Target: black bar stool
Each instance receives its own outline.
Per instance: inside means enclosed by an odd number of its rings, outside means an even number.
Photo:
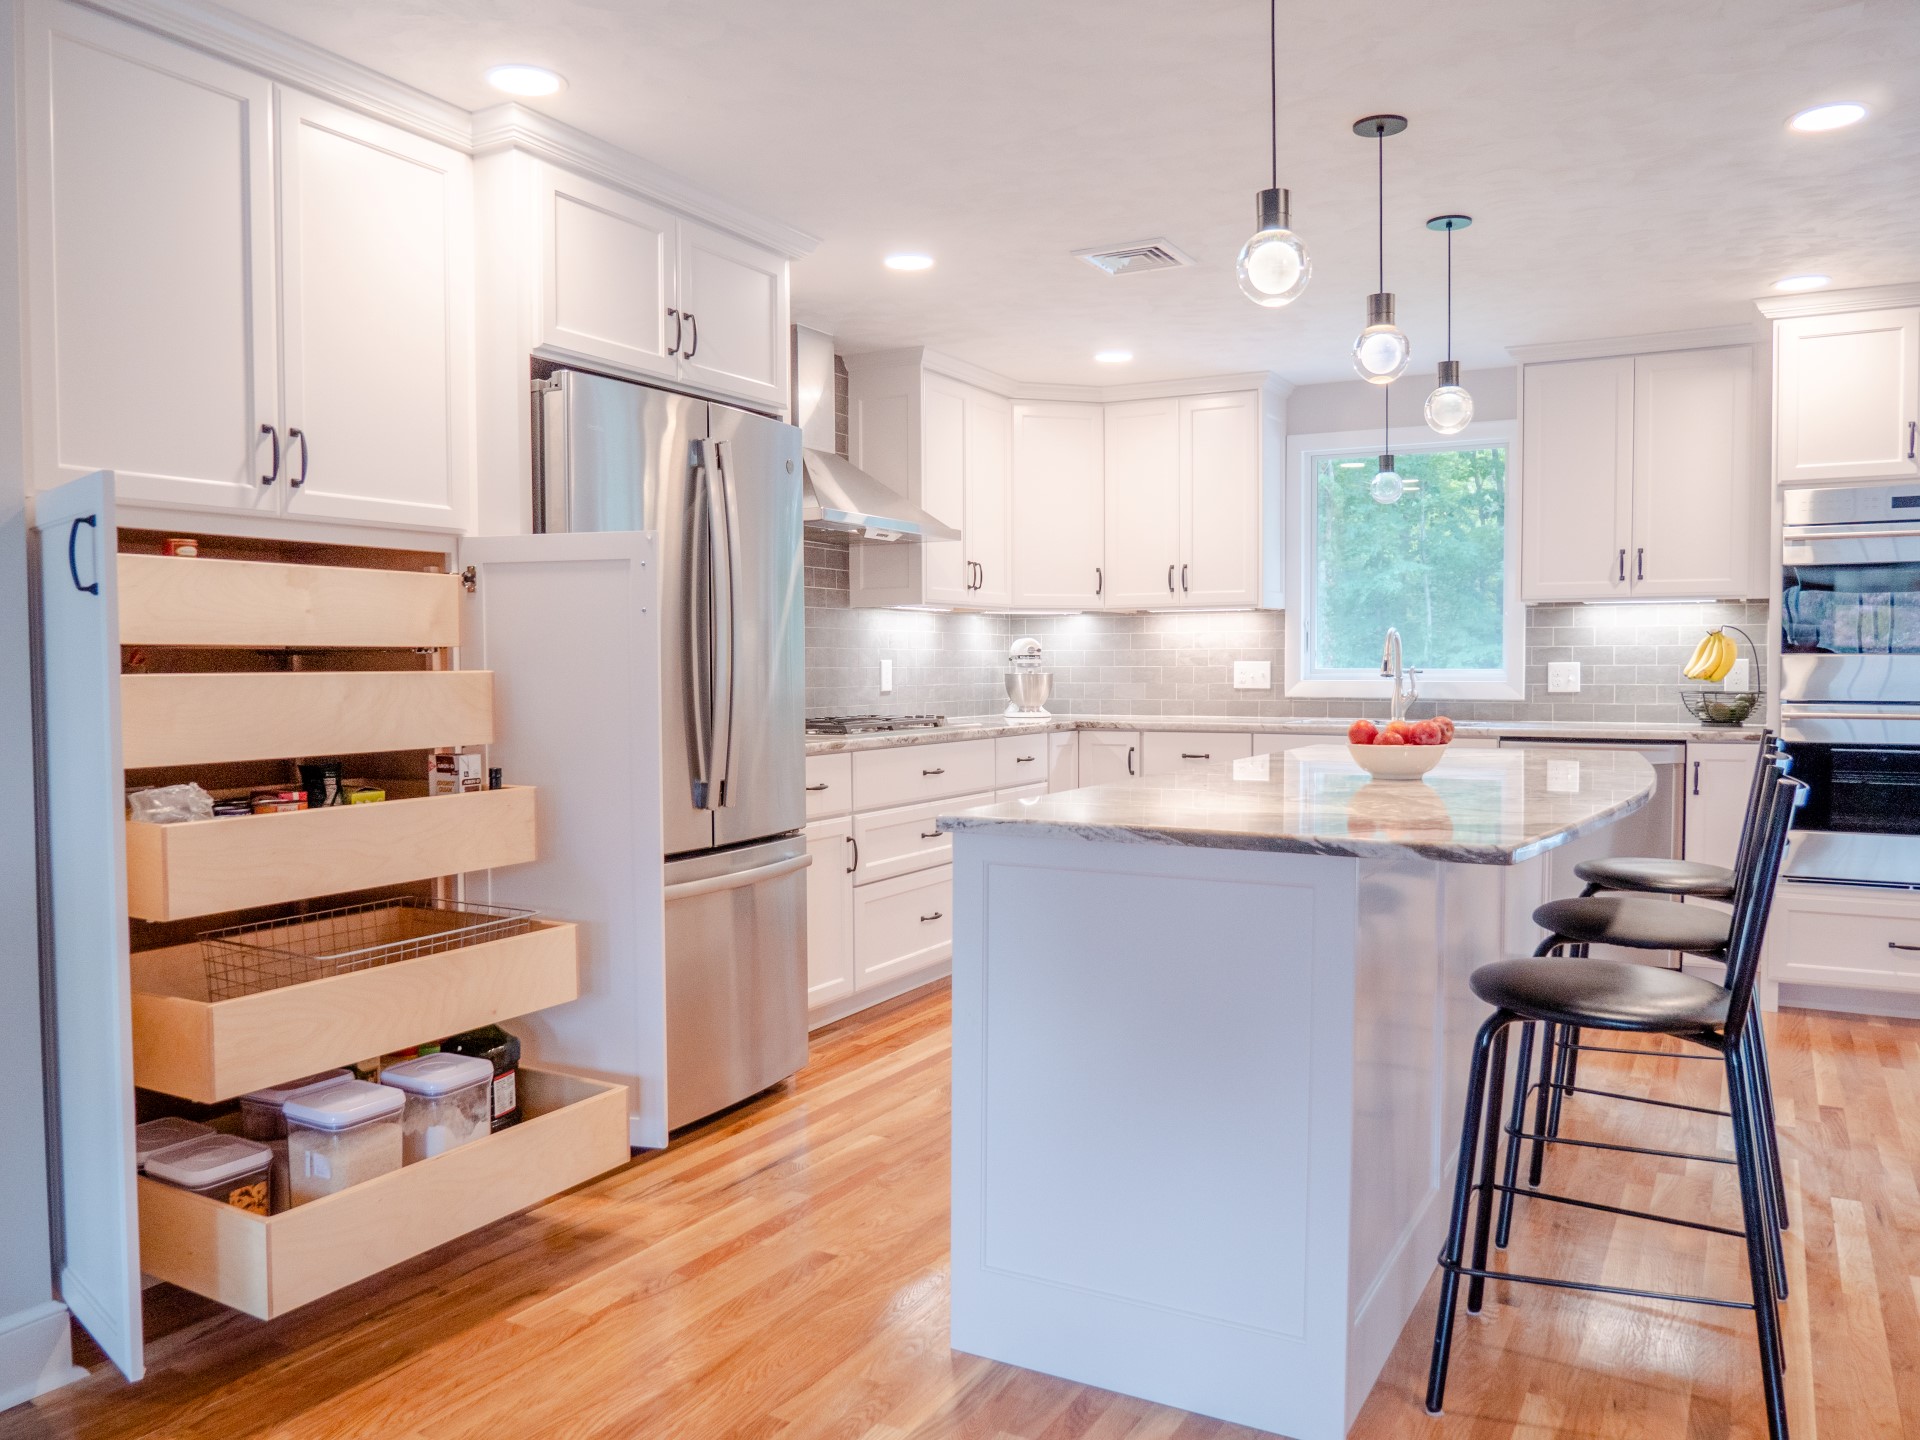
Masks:
[[[1768,1242],[1777,1240],[1764,1169],[1763,1114],[1754,1062],[1754,1037],[1760,1027],[1751,1002],[1761,950],[1792,814],[1807,787],[1782,776],[1764,794],[1754,846],[1736,878],[1724,986],[1688,973],[1607,960],[1536,957],[1496,962],[1475,970],[1470,982],[1477,996],[1495,1008],[1476,1036],[1447,1241],[1438,1261],[1443,1277],[1426,1404],[1433,1414],[1442,1409],[1460,1281],[1468,1279],[1468,1310],[1480,1310],[1487,1279],[1754,1310],[1771,1438],[1788,1440],[1783,1385],[1784,1351],[1777,1310],[1779,1268]],[[1752,1301],[1659,1292],[1491,1270],[1488,1262],[1495,1194],[1515,1189],[1497,1178],[1508,1028],[1516,1023],[1671,1036],[1706,1049],[1726,1065],[1744,1224],[1738,1230],[1535,1191],[1535,1198],[1742,1237],[1746,1244]],[[1470,1200],[1478,1188],[1470,1261],[1463,1262]]]

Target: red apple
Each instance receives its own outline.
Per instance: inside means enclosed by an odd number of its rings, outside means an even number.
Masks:
[[[1347,733],[1348,743],[1356,745],[1370,745],[1376,743],[1379,732],[1375,724],[1366,718],[1354,721]]]
[[[1444,727],[1434,719],[1425,719],[1414,723],[1409,736],[1409,742],[1416,745],[1428,746],[1443,745],[1447,743]]]
[[[1381,734],[1375,743],[1384,746],[1397,746],[1406,745],[1408,741],[1405,732],[1389,729]]]
[[[1433,717],[1434,723],[1438,724],[1443,730],[1445,743],[1450,743],[1454,736],[1455,724],[1449,717],[1442,715]]]

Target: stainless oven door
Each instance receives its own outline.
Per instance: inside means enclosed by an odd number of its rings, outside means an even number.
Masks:
[[[1794,762],[1793,775],[1810,786],[1806,803],[1798,813],[1782,877],[1793,882],[1920,889],[1920,712],[1899,707],[1783,706],[1781,737]]]
[[[1782,646],[1779,681],[1782,703],[1843,705],[1920,704],[1920,493],[1899,492],[1896,487],[1850,487],[1830,492],[1791,492],[1783,499]]]

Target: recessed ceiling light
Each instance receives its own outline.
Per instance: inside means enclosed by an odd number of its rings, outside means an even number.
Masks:
[[[1777,291],[1790,292],[1810,291],[1824,287],[1830,283],[1830,277],[1823,274],[1799,274],[1785,277],[1774,282],[1772,287]]]
[[[1110,349],[1096,352],[1093,358],[1097,362],[1105,364],[1120,364],[1130,362],[1133,358],[1132,351],[1123,349]]]
[[[1838,102],[1811,107],[1795,114],[1789,121],[1789,128],[1801,132],[1821,132],[1847,127],[1865,118],[1867,111],[1865,106],[1854,102]]]
[[[557,73],[542,67],[524,64],[505,64],[492,67],[485,72],[487,82],[500,91],[522,97],[543,97],[555,94],[566,88],[566,81]]]
[[[900,253],[886,256],[883,262],[887,268],[899,271],[922,271],[931,268],[934,262],[931,256],[914,253]]]

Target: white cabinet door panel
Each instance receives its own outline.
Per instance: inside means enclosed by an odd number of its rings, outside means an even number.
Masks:
[[[805,827],[806,850],[812,862],[807,871],[808,1008],[815,1008],[853,993],[855,982],[853,936],[852,818],[844,817],[814,822]]]
[[[952,938],[952,866],[946,865],[862,887],[855,895],[854,935],[857,989],[866,989],[951,959]]]
[[[271,446],[261,426],[279,426],[270,81],[180,45],[76,7],[48,6],[50,33],[30,34],[22,122],[27,185],[26,232],[33,488],[48,487],[98,469],[114,471],[121,504],[137,501],[239,510],[277,508],[281,487],[269,484]]]
[[[938,377],[927,377],[921,399],[920,476],[922,506],[932,515],[965,534],[966,502],[967,389]],[[972,604],[972,573],[967,564],[967,541],[927,542],[920,546],[924,573],[924,593],[928,603],[962,605]],[[913,444],[910,431],[899,440],[903,449]],[[907,494],[904,478],[899,488]]]
[[[992,790],[995,772],[995,741],[984,739],[907,745],[853,753],[852,764],[855,806],[863,812]]]
[[[1260,470],[1260,404],[1256,392],[1185,398],[1179,402],[1182,461],[1182,544],[1179,603],[1198,606],[1252,606],[1260,602],[1261,475]]]
[[[1049,743],[1053,736],[1046,732],[998,737],[995,742],[995,784],[997,788],[1022,787],[1038,782],[1045,783],[1049,772]]]
[[[1522,503],[1522,596],[1529,601],[1615,599],[1629,594],[1629,542],[1632,474],[1634,359],[1626,356],[1528,365],[1523,368]]]
[[[1906,479],[1920,474],[1920,459],[1916,459],[1916,430],[1920,428],[1920,307],[1785,319],[1777,323],[1777,479],[1784,484],[1856,479]]]
[[[1248,733],[1147,731],[1142,736],[1144,755],[1142,773],[1159,776],[1185,771],[1208,769],[1214,762],[1249,757],[1252,753],[1253,736]]]
[[[1685,859],[1732,868],[1736,858],[1759,747],[1751,743],[1725,742],[1721,743],[1690,743],[1687,748],[1686,793],[1684,803],[1684,855]]]
[[[976,389],[968,395],[965,410],[965,542],[967,557],[975,567],[971,605],[1002,608],[1013,603],[1010,520],[1013,454],[1013,416],[1010,402]]]
[[[1752,352],[1747,346],[1643,355],[1635,360],[1631,588],[1636,597],[1734,597],[1748,595],[1754,538],[1752,510],[1758,485],[1752,454]]]
[[[1180,560],[1181,496],[1181,457],[1179,401],[1166,399],[1111,404],[1106,407],[1104,432],[1104,503],[1105,551],[1103,602],[1109,608],[1162,607],[1178,603],[1177,577]]]
[[[1020,403],[1013,408],[1012,556],[1014,604],[1021,607],[1081,610],[1100,608],[1103,585],[1103,414],[1099,405],[1071,403]]]
[[[677,218],[667,211],[622,192],[541,163],[534,171],[534,215],[540,267],[537,281],[535,334],[538,346],[561,359],[580,359],[637,375],[672,378],[678,375],[677,352],[686,342],[685,326],[667,314],[677,307]]]
[[[852,758],[849,753],[807,756],[805,760],[805,814],[809,821],[828,816],[844,814],[851,809]]]
[[[937,829],[937,816],[994,803],[991,791],[878,811],[863,811],[853,818],[853,833],[858,847],[854,883],[860,886],[949,863],[953,837]]]
[[[1084,731],[1079,734],[1077,776],[1080,787],[1124,782],[1141,775],[1140,736],[1137,732],[1105,731]]]
[[[280,91],[287,509],[291,513],[422,527],[461,529],[466,513],[472,461],[472,233],[471,162],[462,154],[285,88]]]
[[[1049,760],[1047,781],[1049,792],[1061,792],[1079,788],[1080,776],[1078,731],[1057,731],[1047,736]]]
[[[679,307],[686,319],[685,341],[680,349],[681,377],[691,384],[729,394],[762,406],[782,409],[787,403],[787,373],[790,341],[787,326],[787,264],[782,256],[691,221],[679,222]]]

